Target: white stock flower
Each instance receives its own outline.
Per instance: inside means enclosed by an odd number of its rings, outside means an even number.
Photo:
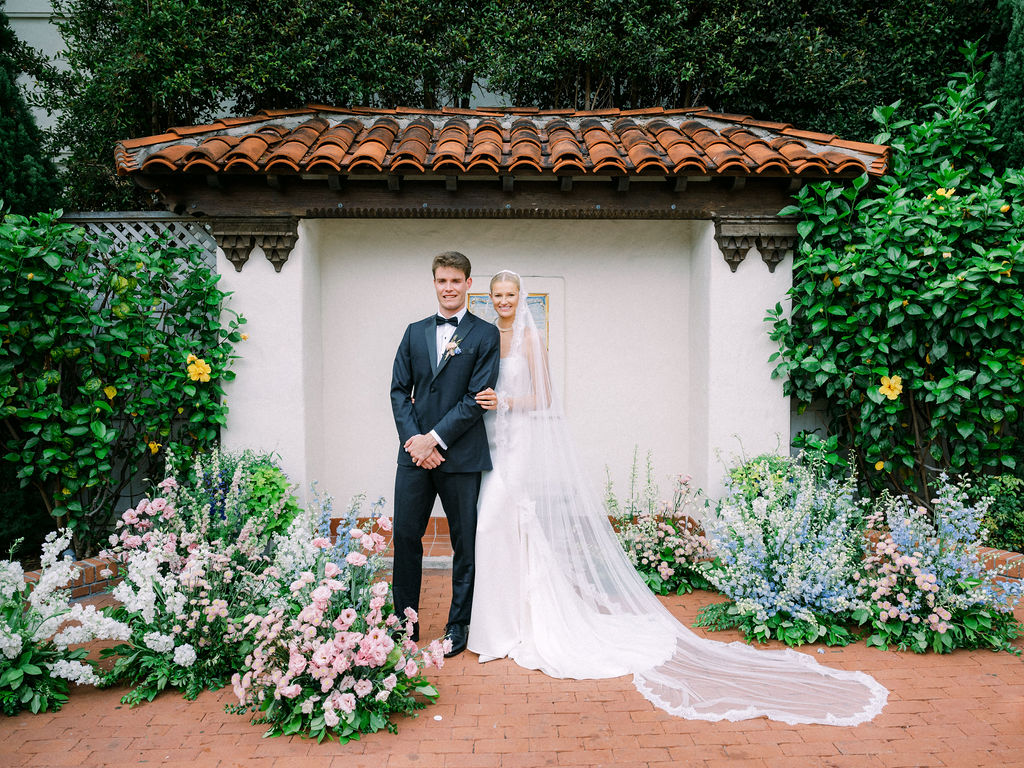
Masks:
[[[2,561],[0,564],[0,602],[4,602],[16,594],[21,592],[24,587],[24,572],[20,563],[16,561]]]
[[[143,643],[151,650],[158,653],[164,653],[170,651],[175,647],[174,638],[170,635],[154,631],[148,633],[143,636]]]
[[[59,647],[65,648],[71,645],[80,644],[102,639],[129,640],[131,633],[130,627],[126,624],[107,616],[100,612],[92,605],[86,606],[75,604],[68,615],[61,618],[65,621],[78,621],[76,625],[66,626],[53,637],[53,642]]]
[[[100,678],[96,675],[92,666],[79,661],[72,661],[61,659],[48,666],[52,676],[62,678],[74,683],[82,685],[96,685],[100,682]]]
[[[197,655],[192,645],[187,643],[175,648],[173,659],[176,664],[183,667],[189,667],[197,660]]]
[[[12,631],[3,619],[0,619],[0,650],[7,659],[14,659],[21,653],[23,642],[21,635]]]

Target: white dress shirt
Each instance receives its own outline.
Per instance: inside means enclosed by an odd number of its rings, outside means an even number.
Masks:
[[[447,345],[458,332],[458,327],[447,323],[437,325],[436,330],[437,355],[436,360],[439,365],[445,353]],[[442,449],[447,449],[447,446],[433,428],[429,433],[435,440]],[[460,326],[469,308],[465,306],[453,316],[458,319]],[[437,317],[443,317],[438,312]]]

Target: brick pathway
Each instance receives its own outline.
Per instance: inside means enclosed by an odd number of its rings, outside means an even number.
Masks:
[[[20,767],[148,765],[188,768],[274,768],[519,767],[560,765],[668,768],[729,766],[1024,766],[1024,661],[1006,653],[962,652],[940,656],[883,652],[860,645],[827,650],[816,658],[832,666],[868,671],[890,690],[889,704],[881,717],[859,727],[790,726],[761,719],[730,723],[711,723],[673,718],[655,709],[635,691],[629,678],[601,681],[556,680],[500,660],[482,666],[468,651],[434,673],[442,698],[415,718],[398,720],[399,734],[379,733],[345,745],[292,738],[261,739],[263,729],[222,709],[233,698],[229,689],[203,695],[192,703],[171,692],[133,710],[119,704],[120,691],[78,690],[60,713],[0,719],[0,766]],[[426,571],[424,583],[424,636],[440,633],[448,598],[448,571]],[[717,596],[701,593],[667,601],[679,619],[691,624],[699,608]],[[713,633],[718,640],[735,640],[736,632]]]

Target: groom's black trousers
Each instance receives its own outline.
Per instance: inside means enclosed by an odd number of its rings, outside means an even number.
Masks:
[[[481,480],[480,472],[459,473],[431,470],[399,464],[397,468],[395,489],[393,592],[397,614],[401,617],[405,608],[410,607],[418,612],[422,577],[423,538],[435,500],[439,496],[448,522],[452,546],[454,551],[452,575],[452,598],[448,620],[449,624],[470,624],[475,566],[475,542],[477,518],[477,502]]]

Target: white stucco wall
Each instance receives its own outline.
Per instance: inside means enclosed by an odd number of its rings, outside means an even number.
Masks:
[[[434,253],[453,249],[467,253],[474,265],[474,292],[485,292],[489,276],[503,267],[520,272],[529,291],[549,293],[551,361],[586,468],[599,491],[609,467],[619,496],[625,496],[634,447],[653,452],[657,481],[667,496],[673,473],[687,473],[711,493],[719,491],[722,469],[715,452],[738,453],[737,433],[747,454],[777,446],[776,432],[787,440],[789,409],[766,361],[772,350],[762,322],[764,310],[782,297],[789,285],[788,263],[770,275],[755,250],[733,275],[714,242],[710,221],[346,220],[301,221],[298,244],[279,274],[257,248],[240,274],[220,255],[225,288],[235,292],[230,305],[249,319],[235,379],[227,388],[231,410],[225,445],[277,451],[292,479],[304,485],[315,479],[342,507],[355,492],[392,499],[397,442],[388,396],[393,355],[406,325],[437,310],[429,267]]]

